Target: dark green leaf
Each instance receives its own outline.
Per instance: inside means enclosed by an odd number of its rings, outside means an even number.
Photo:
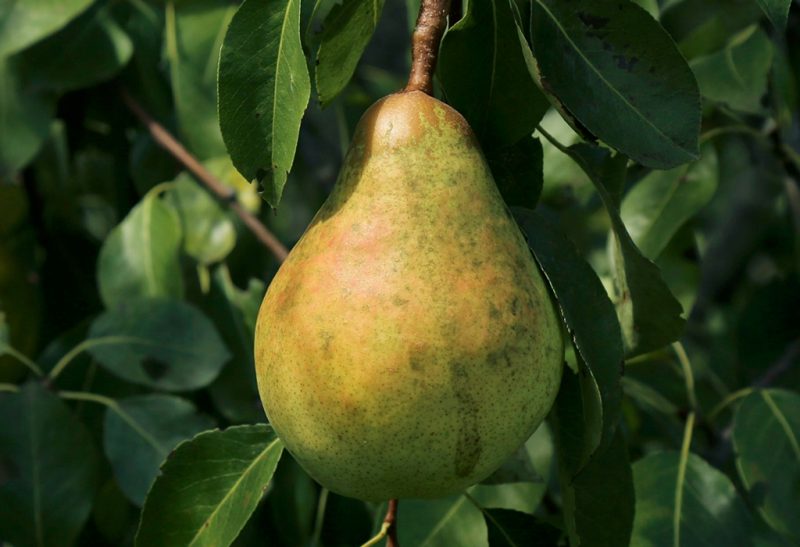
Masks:
[[[607,168],[620,160],[620,156],[612,156],[606,151],[588,144],[578,144],[569,148],[569,153],[584,170],[593,182],[608,212],[612,227],[612,254],[614,270],[615,302],[628,356],[640,354],[660,348],[674,341],[682,334],[685,321],[681,316],[682,308],[662,279],[658,267],[644,256],[632,240],[620,216],[617,202],[609,189],[623,187],[624,161],[621,170]],[[612,179],[619,175],[619,180]]]
[[[527,135],[519,142],[509,147],[490,151],[487,158],[494,178],[504,200],[509,206],[522,207],[533,209],[538,201],[543,185],[543,153],[541,141]]]
[[[613,0],[598,0],[577,5],[559,0],[535,0],[532,11],[532,41],[544,84],[585,127],[604,141],[643,164],[655,168],[671,168],[696,158],[700,123],[700,99],[694,76],[669,36],[647,12],[633,3]]]
[[[749,546],[751,518],[729,478],[693,453],[688,453],[683,460],[679,452],[657,452],[649,455],[633,464],[633,470],[637,504],[631,545],[679,545],[683,547]]]
[[[340,4],[335,5],[324,19],[319,50],[317,56],[316,82],[320,103],[325,106],[342,91],[354,74],[357,64],[376,28],[383,8],[384,0],[345,0]]]
[[[265,199],[274,207],[278,205],[295,153],[301,120],[310,95],[310,81],[300,41],[300,0],[246,0],[233,17],[222,47],[219,70],[219,117],[223,138],[235,166],[247,180],[257,179],[263,187]]]
[[[133,44],[128,36],[109,14],[108,9],[98,8],[88,10],[57,33],[24,52],[21,57],[25,70],[26,77],[37,84],[60,93],[88,86],[107,80],[122,69],[128,62],[133,52]]]
[[[268,486],[283,451],[283,446],[270,427],[263,425],[231,427],[224,431],[205,432],[179,446],[162,467],[162,473],[148,493],[136,538],[136,545],[145,547],[200,545],[228,545],[232,543],[254,510]]]
[[[597,429],[587,428],[581,446],[582,454],[577,460],[573,473],[578,470],[600,446],[605,446],[611,439],[619,417],[621,396],[620,377],[622,372],[623,356],[622,338],[614,309],[602,284],[593,270],[580,256],[572,243],[568,240],[551,224],[538,214],[531,211],[517,210],[515,214],[555,296],[564,319],[580,358],[581,374],[581,389],[585,401],[584,413],[595,416]],[[583,423],[583,417],[576,418]]]
[[[160,389],[180,391],[202,388],[212,382],[230,356],[213,325],[203,314],[187,304],[177,300],[155,299],[130,301],[103,314],[92,323],[86,345],[93,357],[112,373],[128,381]]]
[[[638,182],[626,195],[621,207],[620,215],[632,239],[645,257],[651,260],[656,260],[681,226],[706,206],[713,196],[717,187],[718,175],[716,154],[712,146],[703,146],[701,159],[692,164],[665,171],[654,171]]]
[[[488,531],[488,542],[490,547],[554,547],[557,543],[561,533],[558,529],[540,521],[531,515],[522,512],[504,509],[488,509],[484,511],[484,515]]]
[[[696,58],[691,61],[691,66],[696,76],[703,96],[713,101],[725,104],[733,109],[749,113],[762,113],[764,109],[761,104],[761,99],[767,90],[769,73],[773,58],[773,48],[770,40],[764,32],[755,25],[734,37],[722,50],[706,56]]]
[[[21,1],[5,1],[0,8],[0,58],[5,57],[30,45],[58,30],[85,9],[92,4],[93,0],[25,0]]]
[[[784,390],[771,389],[757,391],[747,396],[739,405],[734,415],[733,432],[733,442],[737,457],[736,463],[741,479],[748,491],[749,498],[770,526],[794,541],[800,541],[800,522],[797,517],[797,509],[800,505],[800,395]]]
[[[184,251],[204,266],[223,260],[233,249],[236,242],[236,230],[227,213],[217,201],[189,175],[184,173],[177,178],[166,195],[177,212],[182,226]]]
[[[109,235],[103,244],[98,259],[98,284],[103,303],[109,308],[128,301],[145,297],[182,296],[183,288],[179,256],[181,245],[181,225],[178,215],[170,205],[158,197],[162,187],[151,190],[131,211],[128,215]]]
[[[789,11],[793,0],[757,0],[760,7],[778,31],[784,32],[786,29]]]
[[[52,115],[55,109],[53,98],[49,95],[28,85],[21,77],[17,58],[11,59],[0,57],[0,118],[3,122],[0,126],[0,178],[6,177],[25,166],[36,154],[48,135]]]
[[[178,443],[214,426],[213,420],[199,413],[191,402],[174,396],[154,394],[118,400],[106,410],[104,430],[104,450],[113,470],[117,482],[123,492],[134,504],[141,506],[151,484],[157,475],[161,464]]]
[[[570,544],[585,547],[605,547],[613,545],[640,545],[630,541],[635,507],[634,487],[627,446],[621,428],[617,429],[609,445],[601,452],[597,453],[585,467],[573,476],[570,461],[574,459],[574,455],[564,453],[572,443],[566,442],[566,437],[572,434],[570,425],[564,423],[564,414],[559,407],[557,417],[558,443],[560,478],[563,500],[565,525],[570,538]]]
[[[222,38],[236,9],[232,3],[221,0],[194,0],[190,2],[170,1],[166,5],[165,38],[165,56],[169,63],[171,83],[179,131],[183,142],[199,159],[207,159],[226,154],[217,115],[217,90],[216,79]]]
[[[0,393],[0,472],[3,478],[0,482],[0,537],[17,546],[68,546],[73,544],[89,515],[98,482],[97,472],[100,464],[91,436],[82,423],[76,419],[65,404],[37,383],[29,383],[22,387],[19,393]]]
[[[448,103],[464,115],[486,150],[510,146],[531,133],[548,107],[548,102],[539,90],[532,73],[534,60],[520,28],[509,0],[490,0],[482,2],[468,2],[465,16],[447,32],[442,42],[438,70]]]

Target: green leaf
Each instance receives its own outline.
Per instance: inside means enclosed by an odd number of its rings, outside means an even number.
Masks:
[[[596,450],[610,442],[620,414],[621,394],[620,380],[623,362],[622,338],[614,309],[602,284],[595,273],[579,254],[573,243],[567,239],[549,222],[533,211],[515,210],[515,215],[554,294],[579,357],[581,391],[584,402],[584,413],[595,417],[596,428],[586,428],[580,455],[572,472],[577,472]],[[579,415],[576,419],[583,423],[584,417]]]
[[[644,9],[632,3],[613,0],[598,0],[577,5],[557,0],[536,0],[532,6],[532,42],[545,87],[592,133],[640,163],[655,168],[671,168],[696,158],[700,125],[700,97],[694,76],[669,35]]]
[[[155,187],[141,200],[118,226],[114,228],[103,244],[98,259],[98,284],[101,297],[106,307],[111,308],[124,302],[145,297],[182,296],[183,292],[179,251],[181,247],[181,225],[178,215],[169,204],[158,198],[164,187]]]
[[[751,518],[729,478],[693,453],[688,453],[686,459],[682,459],[679,452],[657,452],[646,456],[632,465],[637,504],[631,545],[664,546],[679,545],[683,547],[749,546]]]
[[[324,19],[317,58],[316,83],[320,101],[323,107],[328,105],[345,87],[352,77],[360,59],[377,26],[383,8],[384,0],[343,0],[342,4],[336,4]]]
[[[520,141],[509,147],[498,150],[490,150],[487,157],[493,176],[504,200],[509,206],[533,209],[538,201],[543,185],[543,151],[541,142],[536,138],[527,135]]]
[[[481,507],[496,507],[532,513],[535,509],[541,496],[535,494],[543,492],[543,486],[527,483],[498,485],[478,485],[466,490],[473,500],[464,495],[459,495],[437,500],[404,500],[399,504],[398,525],[398,537],[400,545],[410,545],[420,547],[446,547],[465,545],[472,547],[487,547],[487,533]]]
[[[542,522],[533,516],[522,512],[504,509],[488,509],[483,512],[488,530],[488,543],[490,547],[551,547],[557,544],[561,534],[559,530],[548,524]]]
[[[203,433],[179,446],[162,467],[162,472],[148,493],[136,538],[136,545],[151,547],[166,546],[171,547],[231,544],[246,523],[268,486],[283,451],[283,446],[270,427],[263,425],[249,425]]]
[[[765,32],[754,25],[733,37],[723,50],[691,60],[691,66],[696,76],[703,96],[715,102],[726,104],[731,108],[742,112],[758,114],[765,110],[761,103],[761,99],[768,90],[768,77],[774,54],[772,44]]]
[[[632,240],[620,216],[616,194],[624,185],[625,159],[622,155],[613,156],[603,149],[582,143],[569,147],[568,152],[587,174],[594,184],[609,215],[613,234],[611,248],[614,271],[615,303],[625,343],[626,355],[632,356],[658,349],[674,341],[682,334],[685,322],[681,316],[682,308],[663,280],[657,266],[645,257]]]
[[[603,451],[596,454],[576,475],[572,475],[572,463],[574,455],[564,453],[572,443],[565,442],[571,433],[571,426],[563,421],[564,413],[558,408],[557,421],[560,482],[563,499],[565,525],[570,538],[570,544],[585,547],[604,547],[612,545],[641,545],[630,541],[635,509],[634,485],[627,447],[621,428],[617,429],[610,443]]]
[[[759,5],[770,21],[778,31],[785,32],[787,24],[789,11],[793,0],[757,0]]]
[[[747,489],[750,500],[771,527],[795,541],[800,541],[800,522],[797,517],[797,509],[800,505],[800,395],[785,390],[772,389],[753,392],[740,402],[734,416],[732,437],[736,455],[736,463],[741,480]]]
[[[712,145],[703,146],[701,158],[697,162],[667,171],[654,171],[638,182],[626,195],[621,206],[620,215],[632,239],[644,256],[651,260],[655,260],[659,257],[680,227],[707,205],[716,191],[718,180],[717,157]]]
[[[202,313],[184,302],[165,299],[142,299],[128,302],[103,314],[92,322],[85,346],[104,367],[117,376],[131,382],[159,389],[179,391],[197,389],[207,385],[214,380],[230,356],[213,325]]]
[[[0,178],[4,178],[24,167],[35,155],[49,134],[50,122],[55,109],[53,97],[46,93],[31,86],[21,78],[19,62],[17,58],[12,59],[0,57],[0,119],[4,121],[0,126]]]
[[[234,248],[236,241],[236,231],[233,223],[218,202],[188,174],[184,173],[177,177],[167,193],[167,198],[177,212],[180,219],[183,235],[183,250],[204,266],[223,260]]]
[[[88,10],[57,33],[24,52],[21,57],[26,77],[36,84],[60,93],[89,86],[107,80],[120,71],[132,57],[133,45],[129,37],[110,15],[107,8],[98,8]]]
[[[164,53],[168,62],[178,126],[182,141],[196,156],[203,160],[222,155],[226,153],[217,116],[217,89],[216,80],[223,37],[236,9],[235,5],[222,0],[194,0],[190,2],[170,0],[166,3],[164,35],[165,41]]]
[[[724,48],[731,36],[759,20],[763,14],[757,3],[752,1],[734,2],[727,0],[682,0],[662,3],[660,21],[677,43],[680,50],[687,59],[709,54]]]
[[[209,417],[199,414],[191,402],[174,396],[153,394],[118,400],[106,409],[104,427],[104,450],[113,470],[117,482],[123,493],[136,505],[142,506],[149,487],[158,474],[159,467],[176,445],[200,432],[214,427],[214,422]]]
[[[3,2],[0,6],[0,58],[5,57],[30,45],[58,30],[85,9],[92,4],[93,0],[13,0]]]
[[[220,126],[225,143],[235,166],[247,180],[257,179],[262,186],[265,198],[274,208],[278,205],[295,153],[301,120],[310,96],[310,82],[300,40],[300,0],[246,0],[233,17],[223,44],[220,61],[218,82]]]
[[[444,36],[441,47],[438,72],[448,102],[466,118],[486,150],[510,146],[530,134],[541,119],[549,105],[540,91],[532,74],[534,60],[520,28],[509,0],[490,0],[482,2],[468,2],[465,15]]]
[[[98,482],[97,474],[100,464],[91,436],[84,426],[61,400],[37,383],[27,383],[16,393],[0,393],[0,459],[4,473],[0,486],[0,537],[14,545],[57,546],[68,546],[73,544],[89,516]]]

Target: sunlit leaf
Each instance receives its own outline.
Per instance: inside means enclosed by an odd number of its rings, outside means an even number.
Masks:
[[[172,207],[159,197],[160,189],[156,187],[144,197],[109,235],[103,244],[98,259],[98,284],[103,303],[109,308],[134,299],[167,296],[182,297],[183,285],[179,256],[182,235],[179,217]]]
[[[164,33],[165,41],[164,53],[168,62],[179,132],[185,145],[200,159],[207,159],[225,154],[225,148],[220,130],[217,113],[217,87],[216,82],[222,39],[236,9],[234,4],[220,0],[194,0],[190,2],[170,0],[166,5],[166,17]]]
[[[295,153],[301,120],[310,96],[310,81],[300,39],[300,0],[246,0],[236,12],[227,31],[220,58],[218,85],[218,108],[221,131],[232,162],[247,180],[259,180],[264,191],[264,198],[274,207],[278,205]]]
[[[712,146],[703,146],[701,159],[694,163],[667,171],[654,171],[638,182],[625,196],[620,211],[620,215],[632,239],[644,256],[651,260],[655,260],[659,257],[679,228],[701,210],[712,198],[717,187],[718,176],[716,154]]]
[[[203,433],[179,446],[162,467],[162,473],[149,491],[136,538],[136,545],[144,547],[176,547],[192,545],[228,545],[232,543],[254,510],[268,486],[283,451],[283,446],[270,427],[263,425],[249,425]]]

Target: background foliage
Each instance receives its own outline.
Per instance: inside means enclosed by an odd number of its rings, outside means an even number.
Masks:
[[[293,461],[266,424],[255,387],[251,342],[258,305],[279,263],[232,211],[231,203],[257,216],[288,246],[295,243],[331,188],[358,116],[376,99],[402,88],[409,63],[409,37],[419,4],[413,0],[96,0],[0,2],[0,540],[15,545],[359,545],[379,528],[385,509],[323,491]],[[558,401],[548,420],[500,470],[462,495],[435,501],[402,500],[399,513],[399,541],[406,546],[463,545],[731,545],[786,546],[800,543],[800,276],[800,8],[789,0],[456,0],[437,71],[437,94],[467,117],[553,291],[573,342]],[[219,201],[158,144],[129,108],[129,97],[171,132],[231,194]]]

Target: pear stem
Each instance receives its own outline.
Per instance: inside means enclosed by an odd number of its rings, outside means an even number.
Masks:
[[[377,534],[360,547],[375,547],[384,539],[386,539],[385,547],[399,547],[399,543],[397,537],[397,529],[396,524],[398,499],[390,499],[389,502],[387,512],[380,529]]]
[[[386,547],[399,547],[399,544],[397,536],[397,521],[398,499],[390,499],[388,506],[387,513],[384,519],[384,523],[388,524],[387,539]]]
[[[441,39],[447,25],[447,17],[450,7],[450,0],[421,0],[420,10],[412,39],[412,63],[408,83],[404,91],[421,91],[429,95],[433,95],[433,78]]]

